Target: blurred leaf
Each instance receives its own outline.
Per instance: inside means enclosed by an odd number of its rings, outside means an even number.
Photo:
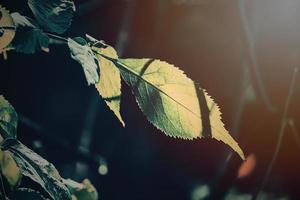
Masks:
[[[252,102],[256,100],[256,93],[254,88],[252,84],[249,84],[246,88],[244,92],[245,98],[247,102]]]
[[[252,195],[248,194],[243,194],[238,192],[234,189],[232,189],[226,194],[224,199],[227,200],[252,200],[253,196],[252,198]]]
[[[82,38],[75,38],[73,39],[69,38],[68,41],[68,45],[70,49],[71,53],[71,57],[82,65],[86,79],[88,83],[88,85],[98,83],[99,81],[100,72],[98,70],[98,64],[97,59],[92,50],[85,40]]]
[[[238,192],[235,188],[231,188],[226,194],[224,199],[227,200],[252,200],[253,198],[251,194],[242,193]],[[254,199],[259,200],[289,200],[290,198],[286,196],[282,196],[280,197],[276,195],[271,193],[262,192]]]
[[[120,72],[113,62],[102,57],[102,56],[98,55],[98,61],[101,74],[100,80],[98,84],[96,84],[96,87],[99,92],[99,93],[105,101],[108,106],[114,113],[117,117],[123,126],[125,126],[125,124],[122,118],[120,113],[121,93],[121,81]],[[95,48],[95,50],[99,53],[109,57],[117,59],[118,57],[117,52],[110,46],[109,46],[105,48]]]
[[[9,27],[12,29],[1,29],[0,32],[0,54],[3,49],[4,49],[10,44],[13,39],[15,35],[15,30],[12,28],[15,26],[12,18],[8,10],[7,10],[3,7],[0,4],[0,27]]]
[[[191,200],[205,200],[209,198],[211,191],[210,187],[206,184],[200,184],[202,185],[197,185],[191,192]]]
[[[88,179],[86,179],[83,181],[83,185],[84,187],[82,189],[75,191],[73,195],[75,196],[75,199],[80,200],[98,200],[98,194],[95,188]]]
[[[79,183],[71,179],[62,179],[63,183],[66,185],[72,195],[74,192],[75,191],[80,190],[84,188],[84,185],[81,183]]]
[[[225,128],[221,118],[221,113],[218,106],[208,94],[190,79],[180,70],[172,65],[162,61],[153,59],[120,59],[118,60],[106,57],[114,62],[119,68],[122,76],[129,86],[133,87],[133,92],[139,106],[150,122],[169,136],[187,139],[210,137],[223,141],[239,154],[242,159],[244,159],[244,155],[241,149]]]
[[[48,31],[60,34],[64,33],[69,27],[71,23],[75,9],[75,6],[73,1],[69,0],[28,0],[28,4],[34,15],[35,15],[36,19],[40,26],[42,26],[45,31]]]
[[[0,96],[0,132],[2,139],[11,138],[16,138],[17,136],[17,127],[18,117],[16,112],[14,109],[6,99],[1,95]]]
[[[63,183],[62,179],[59,174],[55,167],[50,163],[34,152],[17,140],[13,139],[9,139],[5,141],[3,145],[2,144],[2,149],[11,152],[12,156],[20,170],[23,175],[28,177],[39,184],[43,188],[44,188],[53,199],[58,200],[64,200],[71,199],[71,196],[67,188]]]
[[[14,190],[10,196],[9,197],[10,200],[21,200],[19,199],[26,200],[50,200],[47,198],[43,197],[40,193],[40,192],[27,188],[19,188],[15,190]]]
[[[12,42],[12,45],[14,49],[18,52],[29,54],[32,54],[44,48],[48,48],[49,42],[49,38],[42,30],[38,28],[38,26],[33,20],[21,15],[18,13],[12,13],[11,15],[17,28],[16,35]]]
[[[11,152],[3,152],[1,149],[0,152],[0,164],[2,173],[10,185],[14,187],[14,186],[18,185],[21,179],[21,175],[20,170],[16,164],[10,153]]]

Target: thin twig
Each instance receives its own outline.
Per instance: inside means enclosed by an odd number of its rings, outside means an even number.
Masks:
[[[103,157],[97,154],[94,154],[90,152],[87,152],[82,149],[77,150],[72,144],[64,140],[58,139],[52,135],[55,135],[50,131],[33,121],[27,117],[19,113],[19,115],[18,113],[20,123],[21,123],[32,130],[33,130],[34,135],[35,134],[43,140],[49,142],[59,148],[61,148],[65,151],[70,152],[76,152],[76,157],[77,155],[79,159],[83,159],[84,161],[88,162],[93,165],[98,165],[100,164],[100,160],[105,160]]]
[[[256,81],[258,89],[258,91],[260,94],[264,103],[268,109],[269,110],[273,112],[276,110],[272,103],[271,102],[269,97],[267,94],[259,69],[259,63],[258,65],[255,49],[255,39],[250,28],[250,26],[246,15],[245,8],[245,0],[239,0],[239,12],[242,24],[243,32],[244,30],[245,36],[246,44],[248,48],[250,61],[250,65],[254,74],[254,77]]]
[[[127,0],[126,10],[124,16],[123,16],[121,25],[116,41],[115,48],[120,56],[122,56],[126,47],[127,47],[129,37],[130,29],[132,22],[133,17],[135,12],[136,4],[137,4],[136,0],[129,0],[128,2]]]
[[[57,44],[66,44],[68,43],[68,39],[61,36],[50,33],[45,33],[52,41],[52,43]]]
[[[280,130],[279,128],[278,138],[275,150],[272,158],[270,162],[264,177],[261,185],[257,193],[255,194],[253,199],[259,199],[259,196],[262,191],[265,187],[268,181],[274,165],[281,147],[282,141],[286,126],[288,123],[288,113],[291,100],[292,96],[294,92],[296,79],[298,70],[298,68],[295,68],[294,71],[293,76],[291,81],[287,98],[285,104],[283,114],[281,121]]]
[[[289,119],[288,121],[288,125],[289,125],[292,131],[293,136],[294,135],[298,148],[300,148],[300,136],[298,131],[296,127],[293,119]]]

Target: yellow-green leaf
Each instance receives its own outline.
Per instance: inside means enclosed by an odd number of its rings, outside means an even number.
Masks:
[[[0,96],[0,137],[1,135],[2,139],[11,138],[16,138],[17,133],[17,126],[18,118],[17,114],[15,110],[5,98],[1,95]]]
[[[21,178],[21,174],[20,170],[17,166],[13,158],[12,157],[10,152],[5,152],[1,150],[0,151],[0,164],[2,173],[8,182],[11,186],[15,186],[19,183]]]
[[[15,31],[13,28],[15,25],[13,19],[10,14],[8,10],[7,10],[3,7],[0,4],[0,27],[9,27],[12,29],[1,29],[0,44],[0,54],[3,49],[4,49],[9,46],[9,45],[13,39],[15,35]]]
[[[201,138],[206,137],[211,137],[222,141],[236,151],[243,160],[244,154],[238,144],[231,136],[225,128],[221,118],[221,113],[218,106],[208,94],[190,79],[180,70],[172,65],[162,61],[153,59],[121,59],[117,60],[106,58],[114,61],[119,68],[122,76],[129,86],[131,86],[139,106],[150,122],[169,136],[187,139]]]
[[[10,153],[11,156],[14,160],[22,175],[28,177],[37,183],[50,195],[52,199],[59,200],[71,200],[71,195],[69,191],[63,181],[58,172],[52,163],[50,163],[46,160],[34,152],[26,146],[19,141],[15,139],[7,139],[2,145],[2,149]]]
[[[114,113],[117,117],[123,126],[125,126],[125,124],[120,113],[121,93],[121,81],[120,72],[118,68],[114,65],[114,63],[104,58],[100,55],[98,55],[98,61],[101,74],[100,80],[96,85],[96,87],[99,93],[102,97],[108,106]],[[94,49],[99,53],[105,55],[112,58],[117,59],[118,57],[117,52],[111,47],[109,46],[105,48],[100,48]]]

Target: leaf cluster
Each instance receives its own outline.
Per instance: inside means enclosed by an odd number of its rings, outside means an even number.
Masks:
[[[81,65],[88,85],[94,85],[103,99],[119,120],[124,127],[125,123],[120,112],[121,102],[121,78],[130,87],[139,107],[149,122],[167,135],[176,138],[190,139],[201,138],[212,138],[222,141],[233,149],[244,160],[244,154],[238,144],[225,128],[221,118],[221,113],[219,107],[208,93],[190,78],[181,70],[173,65],[158,59],[146,58],[139,59],[131,58],[124,59],[120,58],[114,48],[90,36],[71,38],[64,38],[56,34],[62,34],[67,30],[71,23],[75,8],[74,2],[70,0],[28,0],[28,5],[35,18],[31,19],[18,13],[9,14],[4,8],[0,7],[3,16],[0,20],[0,26],[5,28],[4,37],[0,37],[1,53],[9,49],[13,49],[18,52],[30,54],[41,50],[48,51],[49,44],[66,44],[69,48],[71,57]],[[27,176],[42,186],[52,199],[70,199],[70,194],[54,166],[36,154],[20,142],[16,138],[17,115],[13,108],[4,98],[0,96],[0,128],[2,139],[2,150],[9,153],[23,176]],[[9,35],[8,30],[13,31],[13,34]]]

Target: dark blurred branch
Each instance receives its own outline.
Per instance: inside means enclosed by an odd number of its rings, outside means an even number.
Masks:
[[[125,49],[128,43],[129,35],[132,19],[133,18],[136,5],[136,0],[128,0],[124,16],[123,17],[122,23],[118,34],[116,42],[115,47],[120,57],[121,56],[122,56]]]
[[[96,120],[97,111],[98,111],[97,107],[99,99],[98,94],[97,96],[93,94],[90,99],[90,103],[85,116],[85,120],[83,124],[83,128],[81,132],[78,149],[78,151],[83,151],[87,153],[91,152],[90,151],[90,147],[92,138],[93,128]],[[75,173],[74,175],[75,179],[82,179],[87,176],[88,171],[89,167],[86,163],[80,161],[76,161],[76,168]]]
[[[89,163],[94,164],[92,165],[97,165],[101,164],[100,161],[105,159],[103,157],[99,155],[93,154],[82,149],[78,149],[66,141],[61,138],[57,139],[57,138],[53,136],[56,134],[53,134],[45,129],[37,123],[28,118],[21,114],[19,114],[19,119],[20,123],[21,123],[33,130],[33,133],[37,134],[38,136],[51,144],[59,147],[73,154],[75,153],[75,155]]]
[[[260,187],[257,193],[255,194],[253,199],[259,199],[260,193],[262,192],[266,185],[268,181],[279,152],[281,147],[282,141],[284,134],[286,126],[288,123],[288,115],[291,99],[293,95],[295,87],[296,77],[297,79],[298,68],[295,68],[294,70],[293,77],[292,77],[290,85],[289,90],[285,104],[283,114],[281,121],[280,128],[278,134],[278,138],[276,146],[274,151],[273,156],[269,164],[266,172]]]
[[[254,81],[255,79],[257,85],[258,91],[260,94],[264,103],[268,109],[269,110],[273,112],[277,109],[273,106],[267,93],[263,82],[260,73],[256,55],[255,38],[250,28],[250,26],[246,15],[245,6],[245,0],[239,0],[238,2],[239,8],[239,12],[241,21],[241,25],[245,35],[246,44],[248,49],[250,62],[250,67],[252,68]]]

